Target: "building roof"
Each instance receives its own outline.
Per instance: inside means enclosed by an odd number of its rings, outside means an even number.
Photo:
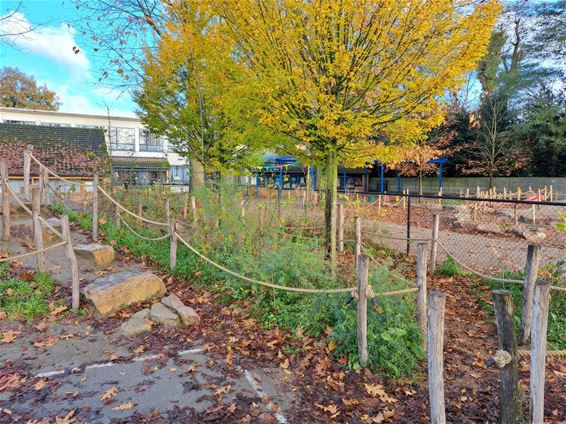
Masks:
[[[134,122],[141,122],[140,117],[128,116],[117,116],[98,114],[92,114],[76,113],[56,111],[43,110],[35,109],[15,108],[7,107],[0,107],[0,114],[4,112],[10,115],[13,115],[19,113],[27,114],[31,114],[39,116],[60,116],[64,117],[85,118],[94,118],[106,120],[130,120]]]
[[[92,175],[95,171],[103,173],[107,170],[108,156],[105,141],[104,131],[100,129],[43,126],[8,123],[0,123],[0,157],[8,162],[9,171],[10,175],[23,175],[23,153],[27,145],[33,145],[35,156],[54,171],[61,175],[72,176]],[[38,168],[32,163],[32,174],[37,174]]]

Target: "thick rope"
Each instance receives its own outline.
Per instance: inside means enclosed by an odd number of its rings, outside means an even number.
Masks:
[[[478,276],[487,280],[504,283],[519,284],[524,285],[524,280],[509,279],[492,276],[485,274],[472,269],[460,261],[448,250],[444,244],[437,240],[438,245],[444,250],[446,254],[450,257],[460,266],[470,272]],[[566,287],[552,286],[551,287],[552,290],[566,292]]]
[[[190,250],[195,254],[218,269],[226,273],[245,281],[266,287],[287,291],[305,293],[325,294],[336,293],[348,293],[356,290],[356,288],[347,288],[325,289],[313,289],[293,287],[289,287],[270,283],[245,276],[230,270],[214,261],[198,251],[192,246],[182,237],[177,233],[175,233],[179,241],[180,241]]]
[[[98,186],[98,190],[105,196],[117,207],[128,214],[144,222],[160,226],[163,226],[168,227],[169,225],[168,223],[156,221],[151,220],[138,215],[132,212],[123,206],[119,203],[102,188],[103,187]]]
[[[65,178],[60,176],[46,166],[37,159],[34,155],[30,153],[29,155],[33,161],[34,161],[42,168],[46,169],[48,173],[57,179],[58,179],[69,184],[72,184],[80,186],[81,184],[80,182],[76,182]]]
[[[407,288],[409,289],[404,289],[387,292],[379,292],[375,293],[377,297],[382,296],[386,297],[389,296],[393,296],[403,294],[418,292],[419,288]]]
[[[546,352],[546,356],[550,359],[566,359],[566,350],[555,350],[553,351],[548,351]],[[530,350],[518,350],[517,353],[518,357],[522,359],[529,358],[531,353]]]
[[[147,237],[140,234],[129,225],[125,219],[122,219],[121,222],[135,235],[139,238],[148,241],[157,241],[162,240],[168,237],[169,237],[169,233],[162,236],[153,238]]]
[[[46,247],[42,249],[13,256],[6,257],[4,258],[0,258],[0,263],[5,262],[9,262],[27,257],[32,256],[49,251],[50,250],[63,246],[67,244],[67,241],[65,240],[50,246]]]
[[[19,206],[23,208],[29,215],[33,216],[33,214],[32,210],[25,205],[12,190],[9,184],[5,185],[5,186],[8,191],[15,199]],[[39,215],[39,221],[46,226],[46,227],[60,238],[63,238],[62,233],[57,230],[51,225],[43,218]]]

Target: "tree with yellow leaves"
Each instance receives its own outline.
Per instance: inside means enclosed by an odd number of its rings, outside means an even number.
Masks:
[[[437,0],[433,1],[389,0],[208,0],[218,17],[218,25],[228,44],[232,45],[231,57],[240,64],[261,89],[262,104],[258,112],[262,123],[308,145],[312,156],[321,158],[325,170],[327,251],[331,264],[335,266],[336,236],[337,164],[341,162],[354,167],[376,158],[389,162],[443,121],[441,106],[445,91],[461,84],[466,73],[473,70],[485,54],[492,27],[500,10],[497,0]]]

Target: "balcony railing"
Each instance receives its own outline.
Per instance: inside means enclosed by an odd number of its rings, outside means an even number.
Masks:
[[[135,151],[135,144],[131,143],[111,143],[110,146],[111,151]]]
[[[139,147],[139,151],[142,152],[163,152],[163,145],[144,144],[140,144]]]

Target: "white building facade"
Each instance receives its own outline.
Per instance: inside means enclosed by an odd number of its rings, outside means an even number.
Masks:
[[[0,122],[30,125],[87,128],[99,128],[104,130],[108,153],[112,160],[113,178],[118,183],[137,185],[144,185],[154,183],[184,185],[189,183],[188,161],[174,152],[173,147],[163,138],[156,137],[144,126],[139,118],[62,112],[0,107]]]

